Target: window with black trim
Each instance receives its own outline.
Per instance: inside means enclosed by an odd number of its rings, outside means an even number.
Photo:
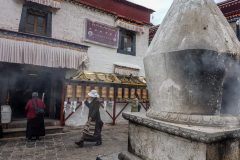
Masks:
[[[27,15],[26,26],[25,31],[31,33],[43,35],[46,35],[46,29],[47,15],[43,13],[40,13],[32,11],[28,11]]]
[[[37,4],[31,3],[26,3],[23,7],[20,24],[19,31],[38,35],[47,36],[51,36],[52,28],[52,15],[51,11],[49,7]]]
[[[120,53],[130,55],[136,56],[136,33],[132,31],[121,28],[119,32],[120,34],[119,33],[119,38],[118,53]]]

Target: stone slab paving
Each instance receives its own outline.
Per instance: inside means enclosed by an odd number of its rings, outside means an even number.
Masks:
[[[79,139],[80,131],[76,131],[68,133],[55,135],[49,135],[44,138],[40,141],[34,142],[28,142],[23,138],[12,139],[4,140],[0,140],[0,160],[96,160],[97,155],[109,155],[117,152],[126,151],[127,149],[127,137],[128,125],[118,125],[114,126],[104,126],[102,134],[103,134],[103,146],[94,146],[95,143],[87,143],[84,148],[79,148],[73,143]]]

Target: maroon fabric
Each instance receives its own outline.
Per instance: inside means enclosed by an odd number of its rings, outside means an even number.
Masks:
[[[35,108],[33,104],[35,103],[37,105],[35,106],[41,108],[45,109],[46,106],[45,106],[44,102],[40,99],[32,99],[28,101],[26,106],[25,109],[27,113],[27,119],[32,119],[36,117]]]
[[[91,21],[87,19],[86,30],[86,39],[90,40],[91,41],[97,42],[108,45],[113,46],[117,46],[118,29],[115,27],[110,26],[96,22]]]
[[[117,17],[121,17],[128,20],[141,23],[145,23],[150,24],[150,16],[154,11],[152,10],[136,4],[125,0],[83,0],[74,0],[82,4],[84,4],[91,7],[105,11],[117,16]]]

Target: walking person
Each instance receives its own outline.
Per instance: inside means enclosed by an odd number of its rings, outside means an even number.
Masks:
[[[102,140],[101,133],[103,125],[103,122],[102,122],[99,109],[100,109],[99,95],[96,90],[92,90],[88,93],[89,99],[84,101],[85,105],[89,108],[88,120],[84,128],[80,141],[74,143],[76,144],[80,147],[83,147],[84,145],[84,141],[92,142],[96,142],[96,144],[94,145],[98,146],[102,144]]]
[[[131,112],[140,112],[141,108],[141,106],[139,102],[139,97],[137,93],[135,93],[134,97],[131,101]]]
[[[44,102],[40,99],[38,98],[38,94],[37,92],[33,92],[32,95],[32,99],[29,100],[25,108],[27,115],[27,123],[26,134],[26,138],[30,141],[36,140],[40,140],[40,136],[45,136],[45,131],[44,116],[44,112],[45,106]]]

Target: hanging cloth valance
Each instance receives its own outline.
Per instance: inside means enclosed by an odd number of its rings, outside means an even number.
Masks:
[[[86,51],[72,50],[72,49],[57,47],[50,46],[42,44],[33,43],[31,42],[21,41],[3,38],[0,38],[0,61],[3,62],[15,63],[24,64],[30,64],[34,65],[50,67],[57,68],[80,69],[83,69],[86,64],[87,66],[88,60],[88,56]]]
[[[61,7],[61,3],[59,1],[55,0],[27,0],[25,1],[30,1],[36,3],[47,6],[58,9],[62,8]]]
[[[115,26],[118,26],[126,29],[140,33],[144,33],[143,26],[140,26],[136,24],[130,23],[127,22],[119,19],[117,21],[116,19]]]

